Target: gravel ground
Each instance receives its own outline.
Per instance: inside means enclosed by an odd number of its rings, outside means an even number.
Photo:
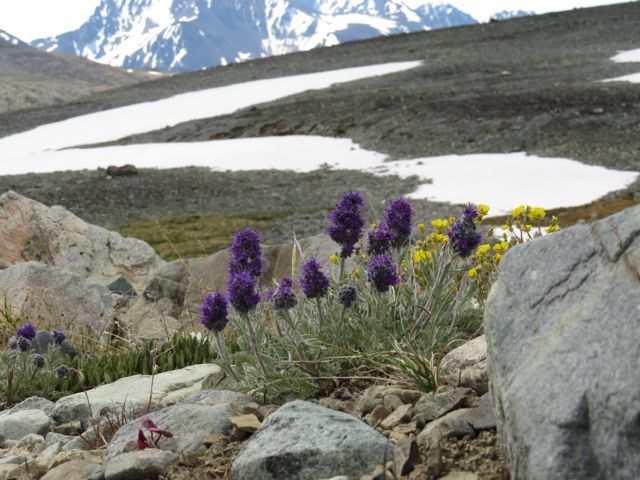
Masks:
[[[560,156],[623,170],[640,170],[640,85],[625,83],[601,83],[597,80],[640,71],[639,64],[615,64],[608,59],[619,50],[640,48],[640,2],[422,33],[383,38],[170,77],[85,98],[61,108],[47,108],[0,115],[0,136],[76,115],[190,91],[247,80],[351,66],[403,60],[424,60],[424,66],[413,70],[308,92],[220,117],[190,122],[115,143],[191,141],[271,135],[310,134],[352,138],[365,148],[387,153],[392,159],[434,155],[523,151],[542,156]],[[372,205],[380,207],[383,199],[412,191],[416,182],[352,172],[323,171],[307,174],[273,172],[213,173],[202,169],[147,170],[134,177],[107,180],[103,171],[0,177],[0,192],[10,188],[48,204],[62,204],[92,223],[115,227],[133,219],[152,218],[181,213],[273,211],[286,213],[299,212],[280,221],[282,236],[294,227],[300,235],[322,231],[327,211],[345,189],[360,188],[368,194]],[[457,210],[440,204],[417,202],[420,220]],[[626,191],[617,194],[640,196],[640,181]]]

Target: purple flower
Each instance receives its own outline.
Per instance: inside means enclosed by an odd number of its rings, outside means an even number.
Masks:
[[[397,273],[397,267],[390,255],[376,255],[371,260],[368,269],[368,276],[369,280],[379,292],[384,292],[388,291],[390,287],[399,284],[400,279]]]
[[[39,354],[34,354],[32,358],[32,362],[34,366],[38,369],[43,367],[45,364],[45,358],[43,355]]]
[[[411,232],[413,208],[409,200],[401,197],[388,202],[384,216],[384,222],[391,233],[393,247],[399,247],[403,246],[408,242]]]
[[[22,336],[18,336],[17,339],[17,345],[20,351],[25,352],[27,352],[31,347],[31,342],[32,341],[27,338]]]
[[[342,286],[338,292],[337,297],[337,301],[346,308],[350,308],[352,304],[356,301],[357,297],[357,292],[356,288],[351,282]]]
[[[260,243],[260,234],[251,228],[246,228],[237,231],[233,236],[232,243],[230,248],[231,256],[229,263],[229,272],[231,275],[239,273],[247,273],[255,277],[259,278],[262,271],[262,264],[261,257],[262,253]]]
[[[307,297],[311,299],[323,297],[327,293],[329,286],[329,280],[325,273],[323,272],[320,264],[314,259],[311,259],[304,264],[301,270],[300,281],[303,291]]]
[[[36,330],[35,326],[31,323],[27,322],[22,325],[18,328],[16,332],[16,336],[24,338],[31,341],[35,338],[36,334]]]
[[[230,302],[237,311],[243,314],[248,312],[257,306],[260,300],[260,295],[255,291],[256,285],[256,278],[245,272],[232,274],[227,283],[227,288]]]
[[[278,288],[273,291],[271,298],[275,308],[279,310],[287,310],[295,307],[298,302],[294,292],[293,291],[293,282],[290,277],[284,276]]]
[[[65,341],[66,337],[66,336],[65,332],[63,328],[59,327],[60,328],[54,328],[52,332],[52,335],[56,344],[60,345]]]
[[[66,365],[62,364],[56,368],[56,373],[59,378],[63,378],[67,376],[69,372],[69,367]]]
[[[209,293],[205,295],[203,302],[199,309],[200,318],[200,322],[207,330],[220,332],[223,331],[228,322],[228,301],[225,295],[217,291],[214,293]]]
[[[391,246],[393,236],[386,225],[383,223],[368,232],[368,243],[366,252],[370,255],[376,255],[388,253]]]
[[[342,259],[350,256],[353,252],[355,244],[359,241],[364,225],[364,221],[361,216],[360,212],[364,204],[364,197],[360,192],[354,191],[349,191],[340,198],[330,216],[331,225],[328,227],[327,232],[332,239],[342,247],[341,254]]]
[[[478,215],[477,207],[470,203],[464,210],[462,216],[456,220],[447,232],[450,240],[450,244],[453,251],[462,257],[468,257],[476,248],[479,244],[482,236],[476,230],[475,219]]]

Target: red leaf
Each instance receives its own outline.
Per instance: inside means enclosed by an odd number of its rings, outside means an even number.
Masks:
[[[147,448],[151,448],[152,446],[147,440],[142,430],[139,430],[138,435],[137,443],[139,450],[143,450]]]

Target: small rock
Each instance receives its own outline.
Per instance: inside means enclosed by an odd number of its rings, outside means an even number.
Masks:
[[[390,410],[386,407],[382,405],[377,405],[370,414],[369,419],[369,424],[374,427],[376,426],[391,414]]]
[[[117,456],[111,459],[106,463],[104,475],[106,480],[124,480],[153,479],[165,474],[176,461],[179,456],[169,451],[154,449],[146,449],[125,453]]]
[[[57,425],[54,425],[50,430],[55,433],[60,434],[67,436],[77,435],[79,433],[83,431],[81,420],[75,419],[68,422]]]
[[[442,416],[451,411],[460,408],[470,406],[471,402],[476,398],[472,390],[465,388],[455,388],[439,393],[430,392],[424,395],[417,401],[414,407],[414,413],[413,417],[419,424],[423,425]]]
[[[17,464],[0,464],[0,480],[10,480],[22,478],[24,474],[27,474],[24,470],[24,466]]]
[[[50,417],[41,410],[31,409],[24,409],[0,417],[0,441],[13,440],[20,440],[26,435],[32,433],[44,435],[48,432],[50,423]]]
[[[411,438],[407,438],[402,440],[397,443],[394,452],[394,472],[398,475],[406,475],[411,472],[418,461],[420,457],[415,437]]]
[[[238,430],[249,433],[253,433],[260,427],[261,423],[257,416],[252,414],[243,415],[233,416],[229,418],[230,421]]]
[[[444,476],[439,480],[478,480],[478,476],[474,473],[461,471],[453,471]]]
[[[390,410],[395,410],[402,406],[403,404],[402,400],[401,399],[398,395],[394,394],[389,394],[384,396],[383,401],[383,405],[389,409]]]
[[[54,402],[42,397],[33,396],[26,399],[12,407],[11,409],[0,412],[0,416],[15,413],[22,410],[40,410],[49,416],[54,406]]]
[[[407,434],[413,433],[416,431],[417,427],[417,423],[415,421],[407,423],[401,424],[393,428],[393,431],[398,433]]]
[[[115,177],[130,176],[138,175],[138,169],[132,164],[127,164],[120,166],[109,166],[106,170],[106,175],[111,177]]]
[[[208,389],[204,389],[190,395],[184,399],[183,403],[189,403],[214,406],[214,405],[233,404],[246,404],[254,402],[254,398],[246,394],[228,390]]]
[[[382,428],[388,430],[394,428],[402,422],[410,418],[413,407],[411,404],[406,404],[401,406],[393,412],[382,421],[380,425]]]
[[[485,336],[482,335],[449,352],[441,361],[438,370],[440,378],[448,384],[454,386],[466,387],[471,388],[481,395],[488,391],[487,358],[487,345]]]
[[[37,455],[39,452],[45,448],[45,440],[43,436],[36,434],[28,434],[18,441],[18,442],[9,452],[10,455],[24,455],[29,457]]]
[[[213,434],[211,435],[207,435],[202,438],[202,444],[203,444],[208,448],[212,445],[221,441],[225,438],[225,436],[221,434]]]
[[[102,465],[86,460],[74,460],[62,464],[55,467],[43,476],[40,480],[102,480],[104,477],[104,468]]]

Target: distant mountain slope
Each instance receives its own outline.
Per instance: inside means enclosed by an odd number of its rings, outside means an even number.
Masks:
[[[45,53],[29,47],[17,46],[12,40],[0,42],[0,113],[41,106],[58,104],[77,99],[90,93],[139,82],[150,78],[148,74],[140,72],[132,73],[79,58],[55,53]]]
[[[384,35],[436,29],[458,25],[477,23],[472,17],[444,2],[431,3],[412,8],[406,0],[215,0],[102,0],[92,16],[77,30],[54,37],[34,41],[32,45],[41,49],[77,55],[114,66],[183,72],[250,59],[301,51]]]
[[[25,47],[30,46],[25,42],[14,36],[4,30],[0,29],[0,45],[11,45]]]

